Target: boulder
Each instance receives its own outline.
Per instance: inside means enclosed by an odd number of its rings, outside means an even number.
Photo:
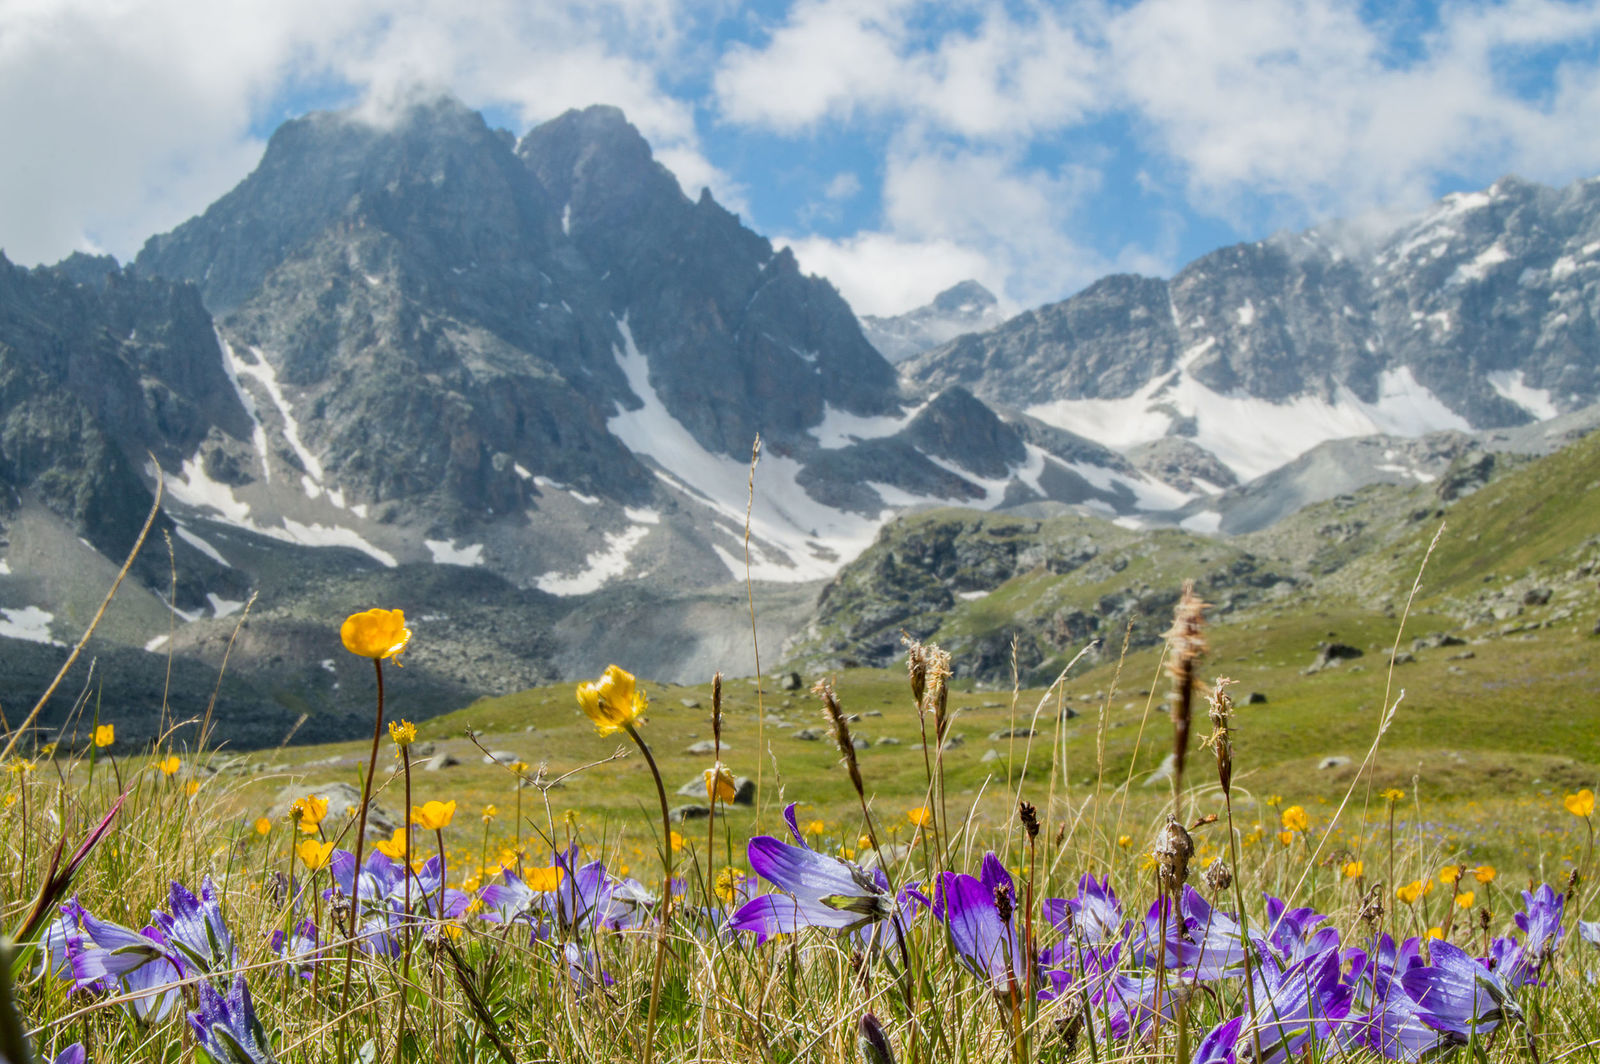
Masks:
[[[422,766],[422,770],[432,772],[459,765],[459,761],[453,754],[447,751],[440,751],[428,759]]]

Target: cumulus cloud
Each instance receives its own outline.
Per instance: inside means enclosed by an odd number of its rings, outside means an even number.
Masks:
[[[1100,122],[1122,127],[1143,173],[1160,172],[1143,190],[1171,199],[1157,210],[1224,220],[1239,229],[1310,224],[1332,216],[1414,209],[1463,178],[1487,183],[1506,171],[1557,183],[1600,170],[1600,143],[1591,134],[1600,119],[1600,3],[1595,0],[1506,0],[1379,11],[1344,0],[1167,0],[1027,6],[974,2],[941,19],[946,6],[918,0],[800,0],[758,41],[726,52],[714,82],[718,108],[728,122],[790,136],[843,125],[878,135],[885,129],[913,129],[934,151],[884,170],[884,216],[872,240],[853,238],[829,243],[834,269],[875,306],[901,285],[883,278],[867,291],[885,247],[957,250],[949,269],[923,264],[931,284],[953,272],[955,262],[982,261],[1013,298],[1024,302],[1102,266],[1171,264],[1165,248],[1100,248],[1098,256],[1081,246],[1078,183],[1040,164]]]
[[[104,248],[126,258],[148,237],[199,211],[248,173],[264,146],[255,131],[288,117],[287,102],[310,94],[364,105],[370,114],[418,89],[453,92],[466,103],[516,115],[525,127],[569,108],[600,102],[620,105],[694,194],[706,184],[737,208],[740,188],[701,152],[691,104],[663,88],[663,75],[694,42],[684,36],[694,24],[677,0],[612,0],[598,3],[490,1],[465,7],[442,0],[322,2],[318,0],[243,0],[223,5],[197,0],[146,0],[111,5],[93,0],[42,0],[32,4],[0,6],[0,92],[10,105],[0,110],[0,143],[7,145],[8,165],[0,169],[0,246],[17,262],[53,261],[75,249]]]

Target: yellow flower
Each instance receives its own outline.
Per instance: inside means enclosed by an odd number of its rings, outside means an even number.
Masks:
[[[1404,904],[1414,904],[1424,891],[1424,881],[1418,880],[1396,889],[1396,897]]]
[[[1405,792],[1397,788],[1389,788],[1379,793],[1381,797],[1391,802],[1397,802],[1401,800],[1405,797]]]
[[[401,610],[370,609],[349,616],[342,624],[340,634],[344,647],[353,654],[377,660],[395,658],[398,666],[398,656],[404,652],[411,635]]]
[[[254,823],[254,829],[256,833],[263,836],[271,832],[272,826],[271,820],[266,817],[260,817]]]
[[[704,771],[703,775],[708,796],[708,801],[714,803],[719,799],[724,802],[732,802],[737,794],[735,777],[719,760],[713,767]]]
[[[321,822],[325,817],[328,810],[329,801],[325,796],[309,795],[295,801],[291,806],[291,816],[298,812],[298,820],[301,832],[307,834],[315,834]]]
[[[926,807],[917,807],[907,811],[907,818],[911,823],[920,828],[929,826],[933,819],[931,811]]]
[[[1276,794],[1269,796],[1266,800],[1266,804],[1270,807],[1274,807],[1280,806],[1283,800],[1281,796]]]
[[[296,852],[302,862],[310,871],[314,872],[325,866],[328,862],[334,847],[333,841],[321,843],[313,839],[306,839],[299,844]]]
[[[1482,864],[1473,870],[1474,877],[1479,883],[1484,884],[1490,883],[1495,877],[1496,871],[1492,865]]]
[[[186,796],[192,797],[198,793],[201,785],[198,780],[190,780],[185,785],[185,792]]]
[[[531,890],[537,892],[554,892],[562,881],[564,870],[559,867],[552,866],[528,869],[523,877],[525,885]]]
[[[486,804],[483,808],[481,816],[485,824],[490,823],[498,814],[497,807],[493,804]]]
[[[392,860],[403,862],[407,855],[407,833],[404,827],[395,829],[388,841],[375,841],[374,846],[376,850]]]
[[[404,748],[414,743],[417,737],[417,731],[415,725],[408,721],[402,720],[397,723],[391,720],[388,726],[392,741],[397,747]]]
[[[1281,815],[1282,826],[1287,830],[1297,832],[1306,832],[1309,827],[1309,818],[1302,806],[1295,805],[1284,809]]]
[[[870,849],[872,845],[871,837],[867,835],[861,835],[857,841],[857,848],[863,850]]]
[[[1574,794],[1567,795],[1564,799],[1565,808],[1575,816],[1587,818],[1594,812],[1595,804],[1595,796],[1590,789],[1585,788]]]
[[[648,706],[645,692],[637,689],[633,675],[613,664],[608,666],[599,680],[578,685],[576,693],[578,703],[585,713],[594,723],[599,735],[604,736],[617,732],[638,719]]]
[[[115,740],[115,726],[111,723],[96,726],[94,733],[94,745],[98,748],[104,748],[113,744]]]
[[[1441,884],[1452,884],[1458,881],[1462,873],[1461,866],[1448,865],[1441,868],[1438,877]]]
[[[1470,909],[1474,903],[1475,899],[1475,891],[1464,891],[1457,895],[1455,901],[1457,906],[1464,909]]]
[[[1131,847],[1132,839],[1131,835],[1123,834],[1118,836],[1117,841],[1117,846],[1124,848]]]
[[[412,822],[426,830],[440,830],[449,825],[456,808],[456,802],[452,800],[447,802],[429,801],[420,806],[413,806],[411,812]]]
[[[182,763],[180,758],[175,755],[171,755],[157,763],[157,766],[164,775],[169,777],[175,774],[180,770]]]
[[[1343,872],[1346,878],[1359,878],[1363,875],[1364,869],[1364,862],[1359,860],[1354,860],[1345,864],[1343,868]]]
[[[736,868],[726,867],[718,873],[715,882],[715,894],[726,904],[731,904],[737,899],[740,885],[746,877],[744,872]]]
[[[1277,838],[1282,845],[1287,846],[1292,842],[1294,835],[1293,831],[1285,830],[1277,833]]]
[[[670,834],[670,844],[673,852],[679,852],[683,849],[684,843],[684,837],[678,832],[674,830]]]
[[[1432,940],[1442,940],[1445,936],[1443,930],[1439,927],[1435,926],[1428,929],[1424,937]]]
[[[820,819],[813,819],[806,824],[804,828],[804,833],[808,835],[822,834],[825,830],[825,823]]]

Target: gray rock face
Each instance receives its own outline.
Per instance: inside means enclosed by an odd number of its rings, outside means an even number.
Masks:
[[[1552,190],[1508,176],[1484,192],[1453,195],[1413,221],[1377,236],[1340,224],[1217,250],[1184,267],[1170,282],[1129,276],[1108,277],[1066,301],[1027,312],[982,335],[962,337],[910,359],[901,369],[910,381],[931,389],[960,384],[982,399],[1022,409],[1059,400],[1124,399],[1145,388],[1155,410],[1183,378],[1220,394],[1283,402],[1307,395],[1332,402],[1377,404],[1409,386],[1401,370],[1471,428],[1510,426],[1600,400],[1600,180]],[[1182,411],[1175,410],[1170,430],[1184,432]]]
[[[1000,324],[1003,318],[995,296],[978,282],[969,280],[961,282],[938,294],[931,303],[900,315],[885,317],[865,315],[860,318],[862,331],[870,343],[891,363],[898,363],[964,334],[981,332]]]

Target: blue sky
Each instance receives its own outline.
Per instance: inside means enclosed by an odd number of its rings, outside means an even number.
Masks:
[[[1336,217],[1398,217],[1449,191],[1481,187],[1507,172],[1558,185],[1600,170],[1600,0],[1357,3],[1319,0],[1130,0],[1051,4],[1001,0],[775,0],[747,5],[666,0],[488,0],[471,6],[438,0],[243,0],[223,5],[187,0],[29,0],[0,6],[0,139],[12,161],[0,169],[0,247],[17,262],[53,261],[80,247],[129,257],[145,238],[198,212],[249,172],[270,132],[282,119],[322,106],[356,106],[377,117],[416,91],[448,90],[517,133],[570,107],[605,101],[622,107],[692,194],[704,184],[759,231],[794,247],[804,267],[830,277],[862,313],[898,313],[970,275],[1018,308],[1060,298],[1115,269],[1165,274],[1214,247]]]

